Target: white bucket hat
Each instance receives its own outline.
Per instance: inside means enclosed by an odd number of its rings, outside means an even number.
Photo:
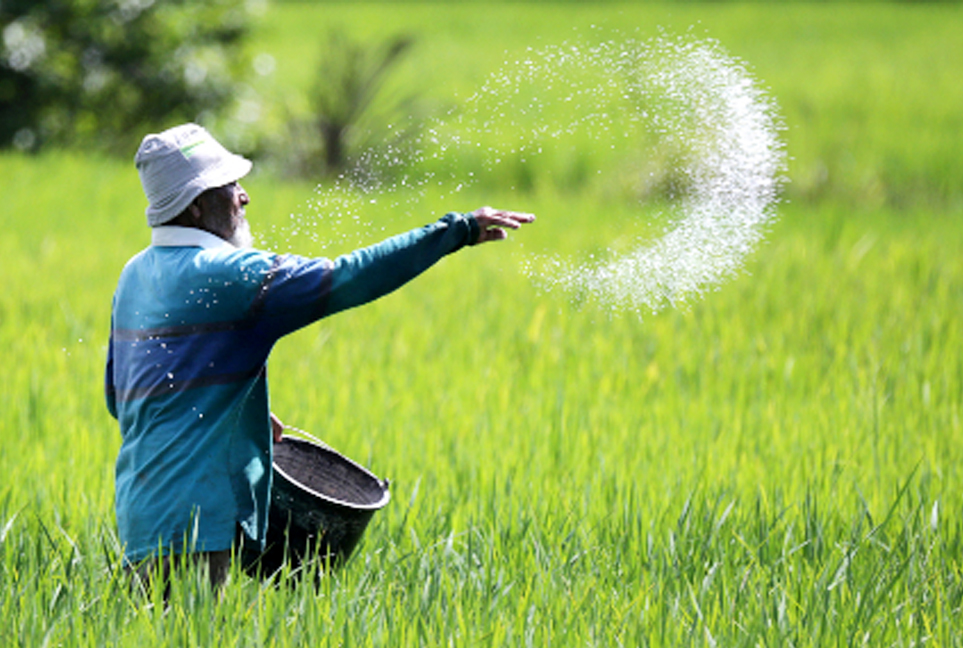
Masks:
[[[234,182],[245,176],[252,169],[252,162],[227,150],[220,144],[201,126],[190,123],[169,129],[159,134],[149,134],[143,140],[134,159],[149,205],[146,211],[148,224],[152,227],[162,224],[176,217],[202,192]]]

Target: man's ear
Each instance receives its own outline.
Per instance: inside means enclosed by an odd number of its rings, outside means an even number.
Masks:
[[[200,222],[202,219],[202,210],[200,204],[200,199],[196,198],[188,207],[191,216],[194,221]]]

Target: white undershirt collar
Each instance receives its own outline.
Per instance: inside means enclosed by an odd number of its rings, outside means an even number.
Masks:
[[[231,243],[211,233],[197,228],[167,225],[152,227],[152,245],[167,247],[200,247],[206,249],[212,249],[224,247],[234,247]]]

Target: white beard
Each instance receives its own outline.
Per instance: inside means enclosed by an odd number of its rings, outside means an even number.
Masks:
[[[252,247],[253,243],[253,238],[248,221],[246,219],[241,221],[240,225],[236,228],[228,241],[236,247],[244,249]]]

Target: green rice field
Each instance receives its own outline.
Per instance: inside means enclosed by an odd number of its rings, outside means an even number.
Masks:
[[[614,312],[590,297],[540,289],[518,269],[527,252],[588,254],[633,226],[634,207],[613,203],[594,186],[562,187],[542,168],[527,189],[491,182],[454,193],[441,186],[400,215],[372,209],[371,219],[392,233],[487,204],[534,212],[539,219],[504,242],[458,252],[394,295],[324,320],[281,341],[270,359],[272,410],[391,481],[392,500],[373,520],[350,562],[313,585],[273,588],[234,572],[220,593],[212,593],[192,572],[176,576],[169,606],[130,594],[122,571],[113,510],[113,463],[121,438],[101,394],[112,292],[124,262],[150,242],[132,151],[116,159],[71,152],[0,155],[3,214],[0,235],[0,646],[963,646],[963,100],[963,8],[957,4],[299,3],[271,3],[256,23],[251,52],[272,54],[275,74],[252,81],[264,100],[262,128],[278,128],[285,114],[303,114],[321,37],[333,26],[369,39],[409,30],[419,41],[396,79],[442,105],[454,105],[525,48],[622,33],[657,35],[659,28],[716,39],[747,66],[780,105],[789,164],[777,219],[740,274],[684,307],[643,315]],[[315,183],[263,171],[246,180],[252,229],[287,228],[315,197]],[[283,240],[294,252],[332,256],[302,233]]]

